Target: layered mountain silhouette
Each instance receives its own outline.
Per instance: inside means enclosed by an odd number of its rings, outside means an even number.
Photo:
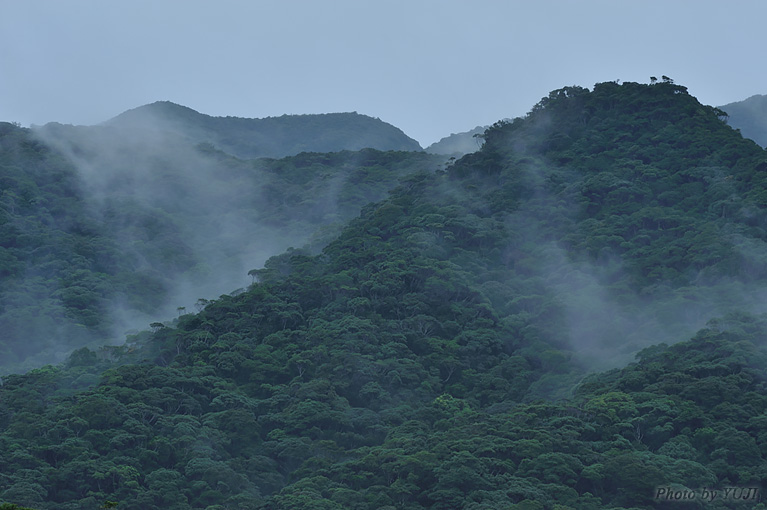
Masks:
[[[481,147],[482,141],[480,135],[490,126],[478,126],[465,132],[451,134],[428,146],[425,151],[430,153],[448,155],[448,156],[459,157],[465,154],[475,152]]]
[[[739,129],[744,136],[752,139],[763,147],[767,147],[767,95],[754,95],[742,101],[732,103],[719,107],[729,114],[729,124],[735,128]]]
[[[256,119],[232,117],[214,117],[200,113],[190,108],[166,101],[161,101],[129,110],[106,122],[103,126],[118,129],[140,129],[173,131],[182,135],[193,143],[206,142],[225,152],[241,158],[271,157],[276,158],[293,155],[303,152],[332,152],[370,148],[382,150],[420,151],[420,145],[397,128],[378,119],[356,113],[340,113],[293,115]]]

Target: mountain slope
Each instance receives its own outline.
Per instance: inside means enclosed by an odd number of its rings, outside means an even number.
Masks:
[[[118,131],[140,129],[154,131],[170,131],[180,134],[193,143],[206,142],[225,152],[241,158],[253,158],[264,157],[277,158],[294,155],[303,152],[332,152],[370,148],[387,151],[421,151],[420,145],[397,128],[380,120],[355,113],[337,113],[306,115],[288,115],[258,119],[231,117],[214,117],[199,113],[189,108],[169,102],[156,102],[123,113],[105,123],[104,127],[112,128]]]
[[[728,104],[720,107],[723,111],[728,112],[730,125],[740,130],[744,136],[753,140],[763,147],[767,147],[767,96],[763,95],[756,95],[742,101]]]
[[[108,128],[78,128],[50,125],[38,132],[6,125],[0,133],[0,178],[3,186],[0,249],[0,354],[0,371],[19,370],[61,360],[74,348],[123,340],[125,330],[145,327],[151,322],[169,318],[201,298],[210,299],[248,284],[247,271],[289,247],[309,244],[316,251],[328,241],[344,222],[358,214],[363,205],[382,198],[406,173],[436,169],[442,160],[421,152],[346,151],[328,154],[303,154],[279,160],[240,160],[205,145],[193,146],[181,137],[149,131],[120,129],[120,137]]]
[[[457,162],[452,172],[480,180],[473,185],[484,194],[474,201],[487,204],[489,214],[503,214],[518,247],[508,249],[505,262],[517,272],[537,275],[565,306],[570,338],[579,352],[591,352],[595,360],[613,357],[623,348],[626,353],[654,341],[666,341],[690,335],[710,317],[733,308],[761,312],[765,238],[765,190],[767,167],[764,151],[728,127],[716,109],[701,105],[683,88],[670,83],[653,85],[602,83],[591,92],[577,87],[562,89],[543,99],[526,119],[500,123],[487,131],[484,149]]]
[[[478,126],[469,131],[460,133],[455,133],[443,138],[427,147],[425,151],[430,153],[447,155],[459,157],[465,154],[477,151],[481,145],[481,140],[477,140],[477,135],[481,135],[490,126]]]
[[[0,419],[0,498],[39,508],[80,508],[111,499],[125,508],[204,508],[218,505],[245,508],[541,508],[671,508],[679,503],[658,500],[658,488],[760,487],[765,481],[765,318],[742,312],[757,305],[767,276],[763,263],[767,202],[766,152],[727,126],[716,109],[701,105],[680,86],[603,83],[589,90],[571,86],[550,93],[524,119],[498,123],[486,132],[484,147],[443,171],[410,175],[384,201],[366,206],[318,256],[291,249],[252,272],[254,284],[238,295],[220,297],[201,310],[137,335],[126,346],[75,352],[65,366],[4,378]],[[637,363],[585,378],[589,367],[615,365],[641,349]]]

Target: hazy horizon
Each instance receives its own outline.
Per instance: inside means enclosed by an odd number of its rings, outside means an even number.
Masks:
[[[651,76],[668,75],[706,104],[722,105],[767,92],[767,70],[759,64],[766,37],[763,28],[767,4],[755,0],[733,3],[653,0],[636,4],[599,0],[583,3],[548,1],[533,4],[493,0],[474,5],[456,1],[389,2],[376,4],[340,0],[330,5],[302,0],[269,3],[232,0],[211,4],[202,1],[132,2],[99,2],[94,0],[3,2],[3,15],[0,19],[0,64],[5,78],[0,83],[0,120],[28,125],[52,122],[92,126],[138,106],[166,99],[209,115],[260,118],[292,114],[354,112],[378,118],[399,128],[425,147],[443,137],[525,113],[550,90],[572,85],[592,87],[595,83],[614,80],[648,82]]]

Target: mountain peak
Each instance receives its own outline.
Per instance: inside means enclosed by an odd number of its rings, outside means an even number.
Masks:
[[[565,87],[553,91],[534,106],[525,118],[517,118],[510,122],[502,121],[491,127],[484,135],[486,143],[509,149],[506,140],[511,131],[517,134],[514,148],[548,152],[566,153],[576,140],[582,140],[573,147],[601,151],[616,141],[632,140],[636,142],[646,139],[650,134],[661,135],[663,129],[676,130],[685,136],[711,136],[715,133],[731,133],[732,129],[726,125],[727,114],[720,109],[700,104],[696,98],[688,94],[686,87],[669,82],[646,84],[631,82],[606,82],[596,84],[592,91],[582,87]],[[592,136],[603,138],[602,145],[593,143]],[[699,128],[704,126],[708,135]]]
[[[151,119],[155,121],[160,119],[165,120],[188,122],[191,121],[197,122],[203,117],[207,117],[207,115],[202,114],[191,108],[169,101],[157,101],[152,103],[140,106],[126,111],[106,121],[105,125],[119,126],[130,125],[137,122],[140,123],[146,122]]]

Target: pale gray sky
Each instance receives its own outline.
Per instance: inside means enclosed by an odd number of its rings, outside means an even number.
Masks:
[[[0,119],[28,125],[55,121],[71,124],[96,124],[131,108],[159,100],[170,100],[207,114],[258,117],[289,114],[355,111],[379,118],[398,127],[425,146],[449,134],[526,113],[534,103],[554,89],[569,85],[592,87],[594,83],[614,80],[648,82],[650,76],[668,75],[706,104],[719,105],[767,93],[767,0],[527,0],[327,0],[0,0]]]

